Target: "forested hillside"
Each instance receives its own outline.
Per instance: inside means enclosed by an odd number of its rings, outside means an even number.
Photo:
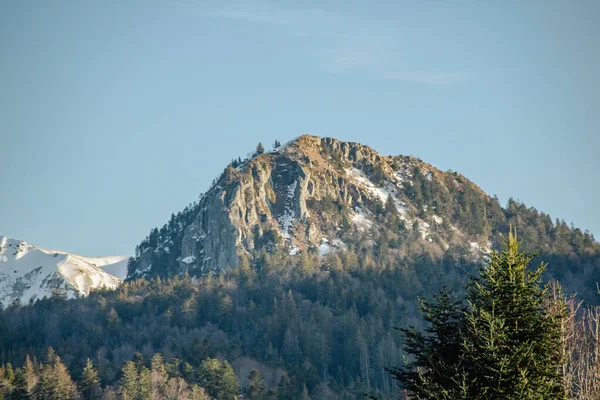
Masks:
[[[54,348],[77,380],[88,357],[93,360],[103,385],[118,388],[122,381],[121,369],[127,361],[136,359],[150,368],[151,357],[158,352],[168,362],[177,364],[175,377],[184,376],[189,385],[208,385],[201,378],[203,361],[219,358],[232,366],[243,387],[253,367],[257,369],[274,395],[279,385],[288,385],[288,393],[299,399],[305,387],[313,398],[323,398],[320,393],[336,393],[344,398],[355,398],[364,393],[392,394],[395,389],[394,382],[384,368],[400,364],[402,355],[400,337],[393,328],[397,326],[423,326],[417,311],[417,296],[431,297],[444,283],[461,293],[465,274],[475,272],[478,261],[474,260],[469,249],[458,249],[437,260],[421,255],[391,261],[389,254],[360,241],[344,252],[332,253],[322,258],[318,252],[302,253],[290,258],[288,252],[261,252],[252,263],[243,257],[239,268],[217,275],[210,275],[195,279],[188,276],[149,280],[141,279],[127,282],[117,290],[92,293],[89,298],[68,301],[57,296],[23,308],[11,307],[0,314],[0,343],[2,362],[23,363],[27,355],[43,360],[48,347]],[[565,227],[565,233],[574,238],[579,234]]]

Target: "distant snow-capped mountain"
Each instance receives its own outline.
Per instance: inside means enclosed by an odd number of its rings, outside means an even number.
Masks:
[[[85,257],[65,252],[40,248],[21,240],[14,239],[0,235],[0,302],[4,307],[16,300],[26,305],[30,300],[42,299],[45,295],[49,297],[55,288],[59,285],[65,288],[68,297],[74,297],[76,292],[81,295],[88,295],[91,290],[104,287],[109,288],[116,288],[127,275],[127,266],[128,256],[90,257]]]

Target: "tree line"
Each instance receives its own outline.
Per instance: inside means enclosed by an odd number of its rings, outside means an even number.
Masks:
[[[68,300],[58,294],[25,307],[13,305],[0,313],[1,385],[3,396],[13,398],[76,398],[101,388],[101,398],[149,398],[148,392],[158,396],[210,396],[223,399],[249,390],[260,398],[358,398],[366,394],[390,399],[401,387],[414,398],[489,398],[500,382],[505,391],[498,398],[596,398],[599,374],[598,311],[592,307],[576,313],[576,303],[542,285],[544,268],[528,268],[534,257],[521,254],[514,239],[504,253],[492,254],[491,261],[475,269],[465,291],[461,275],[452,273],[456,260],[450,257],[447,264],[415,259],[394,268],[376,263],[377,257],[361,246],[321,258],[303,252],[293,259],[282,253],[261,253],[254,262],[242,257],[239,268],[224,274],[193,279],[188,276],[127,282],[115,291],[96,291],[87,298]],[[418,279],[445,273],[451,285],[436,298],[420,299],[424,295],[438,291],[433,284],[417,286]],[[539,388],[530,386],[537,378],[545,383]],[[402,335],[394,334],[394,327],[401,327]]]
[[[39,399],[66,400],[70,399],[93,400],[109,399],[144,400],[205,400],[214,399],[235,400],[242,392],[250,400],[264,400],[268,394],[276,396],[272,399],[278,399],[276,391],[267,392],[264,382],[258,371],[254,368],[250,373],[247,385],[241,390],[238,379],[230,365],[226,361],[210,358],[203,360],[198,368],[175,358],[166,364],[160,353],[156,353],[147,361],[139,352],[121,368],[119,380],[112,385],[102,386],[100,376],[89,357],[86,362],[77,381],[72,379],[68,369],[53,349],[49,347],[43,364],[27,356],[23,365],[15,370],[10,362],[0,366],[0,399]]]

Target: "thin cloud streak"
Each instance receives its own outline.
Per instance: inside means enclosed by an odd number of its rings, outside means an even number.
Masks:
[[[333,74],[364,76],[378,79],[416,84],[442,86],[461,84],[473,77],[467,71],[429,71],[423,72],[423,68],[417,68],[418,61],[403,53],[401,43],[393,38],[402,37],[395,27],[386,26],[384,23],[363,18],[359,20],[350,16],[315,8],[308,9],[290,8],[282,8],[280,4],[263,1],[201,3],[200,15],[204,17],[227,19],[246,23],[268,25],[281,29],[286,35],[303,38],[318,39],[318,48],[310,51],[311,56],[320,69]]]
[[[206,2],[200,13],[205,16],[212,17],[232,19],[250,23],[265,24],[283,26],[301,25],[310,24],[311,27],[316,26],[322,26],[336,23],[343,18],[340,14],[335,13],[321,9],[280,8],[277,4],[263,1],[245,1],[241,2],[218,2],[214,3]]]
[[[448,72],[440,73],[432,72],[434,73],[420,72],[403,72],[394,71],[382,73],[388,79],[413,83],[417,84],[436,85],[454,85],[464,83],[472,77],[464,72]]]

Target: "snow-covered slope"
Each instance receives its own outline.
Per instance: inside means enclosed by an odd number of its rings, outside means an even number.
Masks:
[[[117,256],[93,258],[80,256],[60,251],[49,250],[37,247],[20,240],[13,239],[0,235],[0,302],[5,306],[18,299],[22,304],[51,295],[52,291],[59,285],[65,288],[68,297],[73,297],[77,292],[81,295],[87,295],[93,289],[104,287],[109,288],[116,288],[126,276],[128,256]]]

